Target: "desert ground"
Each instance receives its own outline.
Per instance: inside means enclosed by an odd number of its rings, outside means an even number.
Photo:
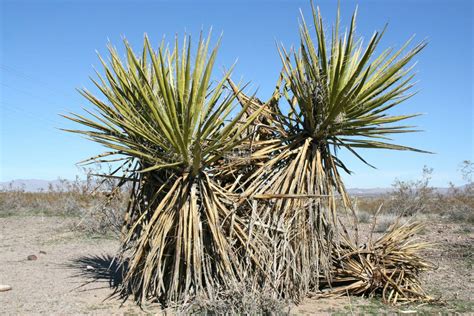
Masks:
[[[131,301],[123,302],[116,298],[108,298],[113,292],[113,283],[119,281],[117,276],[111,275],[109,267],[113,264],[113,256],[118,246],[117,236],[109,234],[92,234],[72,229],[77,218],[28,213],[24,214],[0,214],[0,284],[10,285],[13,289],[0,293],[0,315],[25,314],[52,314],[59,315],[82,314],[106,315],[115,314],[173,314],[173,311],[162,310],[157,304],[149,304],[139,308]],[[435,217],[431,218],[424,218],[426,226],[419,238],[437,243],[426,255],[438,268],[424,276],[425,286],[429,293],[436,298],[435,302],[428,304],[389,306],[383,304],[376,298],[345,297],[326,299],[307,299],[297,306],[289,306],[286,312],[296,315],[345,314],[407,314],[456,313],[467,314],[474,313],[474,285],[472,273],[474,232],[471,224],[447,222]],[[30,255],[36,256],[36,260],[27,260]]]

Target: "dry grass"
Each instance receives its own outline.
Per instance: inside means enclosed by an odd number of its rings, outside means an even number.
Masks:
[[[359,223],[365,224],[363,223],[369,223],[371,220],[372,215],[370,213],[363,211],[359,211],[359,209],[356,213],[356,215],[358,219]]]
[[[221,291],[213,299],[198,297],[188,304],[184,306],[178,306],[178,310],[186,314],[215,315],[227,315],[231,314],[244,315],[282,315],[289,314],[290,306],[289,302],[275,297],[272,290],[268,289],[266,290],[256,289],[250,281],[237,284],[233,288]]]
[[[407,217],[416,217],[420,215],[436,215],[446,219],[448,221],[474,223],[474,187],[471,183],[461,187],[457,187],[451,186],[448,191],[442,194],[435,192],[428,195],[422,195],[420,196],[415,193],[412,203],[401,198],[393,194],[387,194],[374,197],[357,197],[357,203],[359,216],[363,218],[368,216],[366,214],[373,216],[376,212],[379,206],[383,205],[384,214],[388,216],[396,216],[401,215]],[[404,205],[409,204],[407,203],[420,205],[420,208],[410,208],[414,211],[409,214],[405,212]]]
[[[37,192],[29,192],[22,188],[15,188],[11,187],[0,191],[0,217],[15,216],[26,216],[33,215],[70,217],[75,219],[71,224],[71,229],[82,231],[88,233],[97,233],[102,234],[119,231],[122,225],[126,198],[127,194],[113,189],[113,183],[102,183],[99,187],[89,170],[86,176],[86,180],[82,181],[77,178],[72,181],[62,179],[56,186],[50,185],[48,189]]]
[[[378,214],[374,219],[376,224],[375,225],[374,232],[379,233],[384,233],[389,230],[389,229],[396,221],[400,219],[400,217],[394,214]]]

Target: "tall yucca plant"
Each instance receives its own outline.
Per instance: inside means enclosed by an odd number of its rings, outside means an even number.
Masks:
[[[165,302],[182,301],[196,295],[212,298],[215,289],[237,282],[243,275],[239,261],[235,254],[236,249],[252,247],[257,239],[248,240],[244,228],[244,220],[232,213],[233,202],[228,191],[219,187],[214,175],[224,155],[244,140],[240,135],[259,113],[248,116],[245,124],[238,123],[245,109],[230,118],[235,96],[224,89],[224,84],[230,75],[230,70],[216,83],[210,82],[218,46],[208,53],[210,38],[199,40],[194,57],[189,40],[185,38],[180,50],[177,40],[172,51],[161,45],[157,52],[152,49],[147,37],[141,53],[138,57],[125,41],[126,63],[122,62],[117,51],[110,46],[110,64],[101,59],[105,72],[105,78],[99,75],[99,81],[93,81],[106,99],[102,100],[86,90],[80,91],[96,108],[97,112],[89,111],[90,117],[71,114],[68,118],[89,128],[85,130],[73,130],[113,150],[93,158],[90,161],[114,161],[116,155],[125,162],[122,166],[123,174],[109,175],[119,177],[122,183],[132,182],[132,192],[123,232],[122,253],[127,270],[122,287],[124,292],[131,291],[138,302],[157,298]]]
[[[413,57],[424,47],[424,43],[419,44],[402,56],[410,41],[397,51],[388,48],[378,56],[373,55],[384,33],[375,33],[365,47],[355,34],[356,16],[355,12],[348,31],[340,35],[340,18],[338,12],[331,40],[327,37],[319,10],[312,5],[313,20],[315,27],[315,43],[303,16],[300,28],[301,43],[298,50],[287,52],[283,47],[279,48],[283,66],[283,78],[285,83],[282,93],[289,103],[290,112],[286,115],[282,109],[276,109],[274,124],[282,124],[285,132],[279,136],[281,144],[277,149],[273,143],[270,150],[260,149],[257,155],[263,152],[268,153],[268,160],[247,181],[246,196],[270,201],[260,205],[258,219],[274,230],[267,230],[264,234],[270,234],[277,248],[269,262],[273,263],[269,270],[281,292],[297,299],[318,284],[318,275],[323,272],[330,281],[331,250],[336,239],[338,223],[336,211],[336,195],[341,195],[344,206],[351,208],[338,169],[349,170],[337,156],[336,150],[341,147],[347,149],[365,162],[357,152],[358,148],[376,148],[400,150],[418,150],[413,148],[392,144],[386,141],[388,134],[412,132],[411,127],[403,125],[392,125],[416,115],[389,116],[386,111],[413,95],[409,91],[412,87],[412,66],[408,66]]]

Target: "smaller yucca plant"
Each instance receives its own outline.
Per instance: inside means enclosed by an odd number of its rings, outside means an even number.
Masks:
[[[245,221],[232,212],[233,204],[231,192],[219,186],[216,179],[224,155],[243,141],[242,133],[258,114],[248,115],[244,124],[240,120],[246,108],[231,117],[235,96],[223,87],[230,74],[229,70],[217,83],[211,81],[218,45],[209,53],[210,38],[200,39],[194,57],[189,38],[185,38],[180,49],[177,40],[172,51],[162,45],[154,52],[146,36],[142,53],[138,57],[125,41],[126,63],[122,62],[117,51],[110,46],[110,64],[101,59],[105,72],[105,78],[99,75],[99,81],[93,81],[106,99],[102,100],[86,90],[80,91],[96,108],[97,112],[88,111],[90,117],[71,114],[68,118],[89,128],[85,130],[72,130],[114,150],[90,159],[99,162],[120,160],[124,160],[122,167],[123,174],[115,173],[108,175],[120,177],[121,183],[132,182],[132,191],[124,226],[122,244],[123,261],[127,267],[123,285],[123,293],[131,291],[138,302],[147,299],[160,299],[166,303],[186,300],[192,296],[213,297],[214,290],[236,282],[244,275],[234,251],[252,248],[258,239],[248,240],[244,229]]]

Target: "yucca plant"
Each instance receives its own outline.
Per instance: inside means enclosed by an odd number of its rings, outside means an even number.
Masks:
[[[244,275],[237,254],[257,246],[258,238],[249,239],[245,229],[245,220],[233,213],[234,202],[230,190],[221,187],[216,177],[225,154],[245,140],[242,133],[257,115],[258,111],[247,117],[245,124],[240,121],[246,107],[231,117],[235,96],[223,87],[231,72],[226,72],[218,82],[212,82],[211,77],[219,43],[209,54],[210,36],[206,39],[200,38],[194,56],[189,38],[185,38],[180,49],[177,40],[172,51],[162,44],[156,52],[152,48],[146,36],[141,54],[137,56],[125,41],[126,63],[121,60],[116,49],[109,47],[110,57],[109,64],[101,59],[106,75],[93,82],[106,98],[102,100],[86,90],[80,91],[96,108],[96,112],[88,111],[89,117],[75,114],[66,117],[88,128],[84,130],[71,130],[113,150],[88,160],[95,162],[123,160],[123,164],[107,177],[119,177],[121,183],[132,182],[132,189],[123,231],[121,257],[127,271],[122,286],[122,294],[132,293],[139,303],[147,299],[158,299],[166,304],[185,301],[195,296],[211,298],[216,290],[239,281]]]
[[[390,116],[387,111],[412,96],[412,66],[408,65],[415,55],[423,49],[426,43],[420,43],[403,55],[410,40],[398,50],[386,49],[378,56],[373,55],[385,30],[380,33],[376,32],[365,47],[355,34],[356,18],[355,12],[349,28],[344,34],[340,35],[340,18],[338,12],[331,40],[327,37],[319,10],[312,5],[313,20],[315,27],[315,43],[303,16],[300,31],[301,43],[296,51],[287,52],[282,45],[279,49],[282,61],[284,86],[281,93],[288,102],[290,110],[285,112],[281,105],[274,110],[273,124],[280,125],[285,132],[275,136],[280,142],[278,147],[272,142],[268,151],[261,147],[255,155],[267,154],[266,162],[246,181],[245,196],[261,201],[256,217],[267,228],[261,233],[273,240],[275,250],[267,261],[273,264],[267,267],[276,285],[284,295],[298,299],[312,288],[317,287],[321,272],[330,283],[330,270],[333,247],[337,246],[338,222],[336,199],[340,197],[345,208],[352,209],[339,173],[341,169],[350,173],[348,167],[337,157],[337,149],[347,149],[357,157],[367,163],[356,151],[360,148],[407,150],[419,150],[387,142],[387,135],[415,131],[409,126],[392,124],[416,116],[412,115]]]
[[[283,69],[274,94],[266,103],[246,94],[230,80],[230,70],[217,82],[210,81],[218,45],[209,53],[210,38],[200,39],[194,54],[186,37],[180,49],[177,40],[171,50],[162,45],[154,52],[146,36],[142,52],[137,56],[125,41],[126,62],[122,61],[117,51],[111,46],[109,64],[101,59],[105,72],[95,84],[106,99],[100,99],[85,89],[80,92],[98,109],[87,116],[71,114],[68,118],[88,128],[84,130],[71,130],[113,150],[92,158],[86,162],[121,162],[116,170],[104,176],[119,179],[118,187],[131,182],[131,196],[124,222],[120,261],[126,271],[120,294],[133,294],[137,302],[156,298],[164,303],[185,302],[195,297],[211,299],[239,284],[257,290],[270,290],[274,296],[299,300],[311,290],[319,288],[319,282],[330,285],[334,274],[334,261],[344,249],[338,239],[350,240],[337,214],[337,205],[352,209],[339,173],[350,169],[337,156],[338,149],[346,149],[367,163],[358,153],[359,148],[419,150],[390,143],[386,139],[387,135],[414,131],[413,127],[397,124],[416,115],[390,116],[387,111],[412,95],[412,58],[426,45],[422,42],[404,54],[410,40],[398,50],[387,49],[378,56],[373,56],[384,32],[375,34],[365,47],[355,33],[356,13],[352,18],[349,29],[341,36],[339,12],[330,42],[326,35],[319,10],[312,6],[316,45],[303,17],[300,29],[301,42],[298,49],[289,52],[279,46]],[[241,111],[233,111],[236,100],[242,105]],[[290,110],[286,112],[281,99],[288,101]]]

